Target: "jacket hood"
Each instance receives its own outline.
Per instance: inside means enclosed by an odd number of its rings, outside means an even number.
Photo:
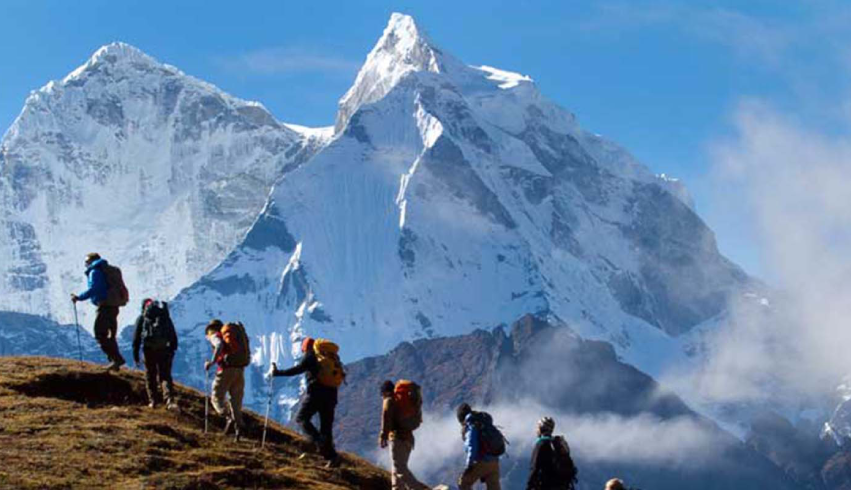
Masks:
[[[94,269],[102,265],[106,265],[107,263],[106,259],[101,258],[96,260],[87,266],[86,271],[87,273],[93,269]]]

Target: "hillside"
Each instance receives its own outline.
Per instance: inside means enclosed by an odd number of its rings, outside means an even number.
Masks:
[[[270,423],[266,448],[260,451],[259,442],[263,418],[252,413],[246,413],[247,438],[238,443],[220,434],[221,420],[211,417],[211,433],[204,435],[204,395],[195,390],[177,386],[181,413],[147,409],[142,372],[124,370],[118,375],[107,374],[98,366],[66,360],[35,357],[8,357],[0,359],[0,458],[0,488],[26,489],[93,488],[220,489],[231,488],[344,489],[390,489],[386,472],[347,454],[343,466],[335,470],[324,469],[320,458],[296,459],[305,446],[303,438],[276,424]]]

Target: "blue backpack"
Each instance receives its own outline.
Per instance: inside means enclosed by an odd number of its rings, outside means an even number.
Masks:
[[[473,412],[469,417],[469,423],[479,430],[480,436],[481,450],[482,454],[497,457],[501,456],[505,453],[508,442],[499,429],[494,425],[491,415],[485,412]]]

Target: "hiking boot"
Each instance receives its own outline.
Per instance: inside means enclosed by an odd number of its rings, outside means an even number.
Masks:
[[[166,409],[170,411],[179,411],[179,408],[176,402],[172,399],[168,399],[166,402]]]
[[[152,409],[156,408],[158,405],[155,401],[151,401],[147,406]]]
[[[120,365],[118,361],[113,361],[107,366],[106,370],[109,372],[115,372],[119,371],[121,364]]]

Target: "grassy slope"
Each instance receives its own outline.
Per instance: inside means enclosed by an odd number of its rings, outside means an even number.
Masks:
[[[326,470],[320,457],[296,459],[307,446],[301,437],[279,425],[270,422],[266,448],[261,451],[258,443],[263,421],[257,414],[246,413],[247,438],[238,443],[220,434],[221,419],[213,416],[210,434],[203,434],[204,394],[178,385],[180,414],[145,407],[144,380],[142,372],[124,370],[119,374],[106,374],[102,367],[59,359],[31,357],[0,357],[0,488],[44,488],[211,489],[228,488],[347,489],[390,489],[387,473],[360,459],[347,454],[341,469]]]

